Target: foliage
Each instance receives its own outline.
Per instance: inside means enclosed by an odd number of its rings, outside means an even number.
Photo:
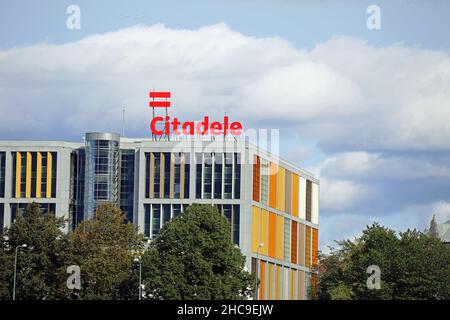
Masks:
[[[238,247],[234,246],[231,239],[230,226],[226,218],[220,215],[216,208],[210,205],[204,205],[194,204],[186,209],[184,213],[165,225],[144,255],[143,260],[143,267],[145,290],[148,297],[152,299],[242,299],[253,296],[253,277],[244,269],[245,263],[245,258]]]
[[[26,245],[26,248],[19,248],[17,258],[17,266],[16,299],[53,299],[57,297],[59,279],[64,263],[65,250],[67,249],[68,240],[62,230],[66,224],[63,218],[55,218],[54,213],[42,214],[38,204],[32,203],[24,210],[23,214],[18,215],[15,222],[10,228],[5,231],[5,236],[2,240],[1,249],[0,260],[3,266],[0,272],[0,299],[12,299],[14,259],[16,248],[17,246]]]
[[[71,235],[71,260],[69,264],[79,265],[81,269],[81,283],[82,287],[77,296],[82,299],[110,299],[133,298],[137,293],[138,283],[130,283],[137,278],[132,276],[136,271],[136,264],[133,260],[143,252],[143,237],[139,234],[132,223],[124,223],[126,217],[114,204],[102,204],[97,209],[93,219],[83,221]]]
[[[439,239],[414,230],[409,230],[397,235],[394,231],[375,223],[362,232],[362,236],[352,241],[347,240],[338,242],[339,247],[331,250],[330,254],[321,256],[318,289],[319,299],[450,299],[450,252]],[[381,289],[368,289],[366,284],[367,278],[371,275],[366,273],[367,267],[372,265],[380,266],[381,274]]]

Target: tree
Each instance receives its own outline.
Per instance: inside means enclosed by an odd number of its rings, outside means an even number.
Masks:
[[[195,204],[188,207],[183,214],[173,219],[163,227],[144,255],[143,260],[143,272],[146,295],[152,299],[183,299],[187,300],[202,299],[243,299],[253,296],[253,277],[244,269],[245,259],[239,248],[233,245],[230,232],[230,225],[227,219],[221,215],[216,208],[210,205]]]
[[[321,256],[318,286],[318,295],[320,299],[450,299],[450,251],[438,239],[415,230],[408,230],[397,235],[395,231],[375,223],[362,232],[362,236],[352,241],[347,240],[338,242],[339,247],[331,250],[330,254]],[[378,266],[381,271],[381,286],[380,290],[368,288],[366,282],[370,274],[366,274],[367,268],[372,265]]]
[[[15,222],[6,230],[4,239],[1,246],[2,253],[0,256],[4,267],[0,277],[1,286],[0,295],[1,299],[12,299],[14,257],[16,247],[24,244],[28,247],[18,251],[17,268],[16,293],[16,299],[38,300],[39,299],[55,299],[58,295],[58,288],[61,282],[60,279],[62,269],[64,265],[64,256],[68,241],[62,230],[65,224],[64,218],[55,218],[53,213],[42,214],[38,204],[33,203],[28,205],[23,214],[18,215]]]
[[[93,218],[82,222],[71,235],[71,254],[70,263],[81,267],[81,290],[75,290],[71,297],[82,299],[125,299],[137,297],[138,283],[129,283],[135,281],[136,265],[133,260],[143,252],[143,238],[132,223],[125,223],[126,217],[114,204],[102,204],[97,209]]]

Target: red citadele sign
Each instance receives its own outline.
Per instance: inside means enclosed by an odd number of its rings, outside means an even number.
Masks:
[[[225,115],[222,122],[216,121],[210,122],[209,117],[205,115],[201,122],[188,121],[184,122],[180,122],[178,118],[176,117],[172,119],[168,116],[163,117],[161,116],[155,116],[150,123],[150,130],[155,135],[172,135],[170,134],[179,135],[206,135],[210,134],[215,135],[225,135],[229,134],[237,136],[242,134],[242,125],[240,122],[236,121],[230,123],[229,117]],[[171,107],[170,101],[166,100],[172,96],[170,92],[150,92],[149,95],[153,100],[149,102],[149,107],[156,108],[166,108]],[[156,98],[165,100],[155,100]]]
[[[242,131],[242,124],[236,121],[230,123],[228,115],[223,117],[223,122],[213,121],[215,122],[210,122],[209,117],[205,115],[203,121],[195,123],[194,121],[181,122],[175,117],[172,121],[169,116],[164,117],[158,116],[153,118],[150,124],[151,132],[156,135],[168,135],[172,134],[179,135],[181,134],[186,135],[192,135],[196,134],[201,135],[206,135],[210,134],[215,135],[225,135],[229,134],[234,135],[241,135]],[[164,123],[164,127],[161,131],[157,129],[157,124],[162,122]]]

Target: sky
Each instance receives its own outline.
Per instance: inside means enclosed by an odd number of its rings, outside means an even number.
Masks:
[[[126,108],[126,135],[132,137],[148,137],[147,94],[150,88],[172,90],[177,117],[194,120],[208,114],[212,118],[227,115],[244,123],[245,128],[280,128],[281,145],[280,156],[318,175],[321,184],[320,247],[325,251],[334,241],[356,237],[365,226],[375,221],[399,231],[409,228],[426,229],[434,212],[439,223],[450,219],[450,36],[450,2],[442,0],[376,1],[325,0],[129,1],[14,1],[0,0],[0,139],[39,139],[80,141],[85,131],[121,131],[122,108]],[[369,4],[380,7],[380,30],[370,30],[367,26]],[[80,7],[80,29],[68,29],[66,23],[70,15],[66,11],[71,4]]]

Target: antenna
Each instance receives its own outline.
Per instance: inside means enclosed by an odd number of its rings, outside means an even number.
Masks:
[[[126,136],[125,135],[125,108],[121,111],[123,111],[122,120],[122,137]]]

